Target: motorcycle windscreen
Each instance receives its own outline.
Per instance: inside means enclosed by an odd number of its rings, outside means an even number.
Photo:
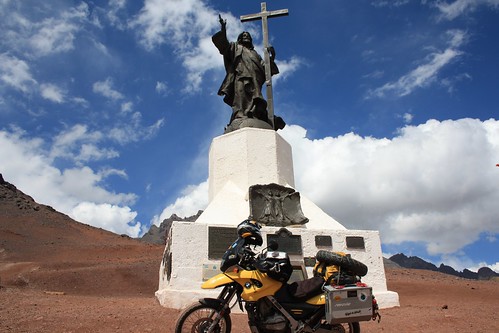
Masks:
[[[221,271],[224,272],[230,267],[236,265],[239,261],[239,254],[241,250],[244,245],[245,240],[243,238],[239,237],[226,251],[222,257],[220,268]]]

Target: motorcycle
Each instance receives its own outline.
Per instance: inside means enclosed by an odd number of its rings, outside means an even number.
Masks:
[[[249,329],[251,333],[303,333],[307,332],[324,333],[340,332],[360,333],[360,321],[380,319],[376,302],[370,288],[361,283],[358,276],[352,279],[352,271],[362,276],[367,273],[367,266],[347,256],[341,256],[332,252],[320,251],[315,259],[321,259],[329,265],[333,264],[340,268],[345,267],[350,274],[342,274],[338,271],[334,277],[337,283],[332,286],[320,275],[305,280],[287,283],[293,271],[288,255],[284,252],[277,251],[277,243],[273,242],[258,255],[251,249],[263,244],[259,225],[253,221],[245,220],[237,226],[238,238],[227,250],[223,256],[220,267],[222,273],[211,278],[202,284],[202,289],[223,288],[217,298],[204,298],[193,304],[183,311],[176,323],[175,333],[230,333],[232,326],[230,314],[232,307],[238,304],[241,312],[247,311]]]

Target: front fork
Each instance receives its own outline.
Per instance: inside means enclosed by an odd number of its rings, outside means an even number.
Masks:
[[[230,303],[237,294],[238,301],[241,309],[242,309],[242,302],[240,296],[237,292],[237,288],[233,285],[226,285],[222,290],[217,299],[209,298],[199,299],[200,303],[214,308],[216,309],[214,318],[211,324],[208,328],[206,332],[208,333],[212,333],[217,326],[220,321],[226,314],[229,315],[231,310]]]

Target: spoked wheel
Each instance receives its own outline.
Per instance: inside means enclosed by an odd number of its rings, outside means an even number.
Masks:
[[[332,329],[331,330],[332,333],[360,333],[360,325],[357,321],[352,323],[348,323],[333,325]]]
[[[177,322],[175,329],[175,333],[207,333],[209,328],[215,319],[218,313],[217,309],[210,306],[197,303],[184,310]],[[225,314],[220,320],[213,331],[213,333],[230,333],[231,329],[231,320],[229,314]]]

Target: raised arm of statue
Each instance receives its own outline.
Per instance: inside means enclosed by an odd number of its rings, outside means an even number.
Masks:
[[[219,13],[219,22],[221,26],[221,31],[226,31],[226,20],[223,19]]]
[[[216,33],[212,36],[212,40],[214,44],[218,49],[220,53],[220,54],[224,55],[229,49],[230,48],[230,44],[228,40],[227,41],[226,28],[226,20],[223,19],[219,13],[219,21],[221,28],[221,30]],[[227,67],[227,64],[224,65]]]

